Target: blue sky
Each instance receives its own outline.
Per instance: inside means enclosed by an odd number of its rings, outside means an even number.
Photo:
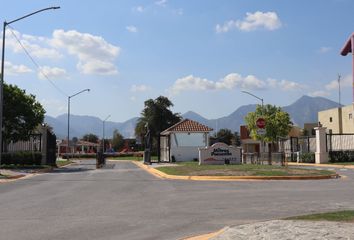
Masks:
[[[71,99],[71,114],[96,116],[102,119],[111,114],[110,121],[124,121],[140,115],[145,100],[163,95],[169,97],[174,105],[172,111],[182,113],[191,110],[197,112],[207,118],[218,118],[229,114],[242,105],[260,102],[256,99],[240,91],[245,90],[263,98],[266,103],[282,106],[289,105],[303,95],[323,96],[338,102],[337,75],[341,74],[342,104],[352,103],[351,72],[351,56],[343,57],[339,53],[346,40],[354,30],[354,0],[313,0],[309,1],[263,0],[244,1],[234,0],[208,1],[204,0],[182,1],[163,0],[149,1],[47,1],[43,0],[31,1],[11,0],[2,3],[0,19],[9,21],[45,7],[60,6],[59,10],[46,11],[12,24],[6,33],[5,81],[16,85],[35,95],[44,106],[48,115],[56,116],[67,112],[67,97],[86,88],[92,89]],[[21,42],[40,68],[35,65],[25,53],[16,38]]]

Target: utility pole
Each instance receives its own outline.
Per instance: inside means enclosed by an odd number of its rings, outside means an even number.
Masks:
[[[342,75],[338,74],[338,80],[337,78],[338,83],[338,87],[339,97],[339,109],[341,106],[341,88],[340,84],[341,76]]]

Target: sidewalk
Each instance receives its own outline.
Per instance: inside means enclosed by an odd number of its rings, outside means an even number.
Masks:
[[[199,238],[199,240],[231,240],[229,239],[238,240],[246,240],[250,239],[254,240],[269,239],[287,239],[306,240],[310,239],[315,240],[320,240],[324,239],[329,240],[335,240],[344,239],[342,240],[354,239],[354,223],[331,222],[327,221],[305,221],[283,220],[273,220],[271,221],[261,222],[236,226],[226,228],[216,236],[209,238]]]

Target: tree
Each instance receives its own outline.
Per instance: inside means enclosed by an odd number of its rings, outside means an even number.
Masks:
[[[215,133],[213,142],[214,141],[217,142],[222,142],[228,145],[231,145],[232,141],[232,140],[234,137],[230,129],[221,129],[216,133]]]
[[[117,151],[119,151],[124,145],[124,138],[117,129],[116,130],[115,129],[113,133],[112,144],[112,148],[113,148]]]
[[[251,112],[246,115],[245,120],[247,127],[250,132],[250,136],[254,139],[261,140],[274,143],[279,137],[286,137],[291,129],[292,127],[292,122],[290,121],[290,117],[288,113],[283,111],[280,107],[275,106],[267,104],[263,108],[258,105],[255,112]],[[266,124],[266,132],[265,136],[257,135],[256,130],[257,130],[256,121],[260,117],[264,117]]]
[[[3,112],[3,137],[5,142],[13,141],[15,142],[21,140],[27,140],[35,128],[39,125],[43,123],[45,111],[43,107],[36,99],[34,95],[30,94],[26,94],[26,91],[21,89],[14,85],[9,85],[4,83],[3,88],[4,97]]]
[[[157,151],[160,147],[160,142],[159,133],[176,123],[180,121],[181,117],[177,113],[173,113],[170,109],[173,105],[171,101],[166,97],[160,96],[154,100],[150,99],[144,102],[144,108],[141,113],[141,117],[138,120],[137,124],[135,128],[135,135],[143,139],[146,133],[146,125],[148,125],[153,141],[157,144]],[[159,150],[157,152],[159,158]]]
[[[83,142],[84,141],[85,141],[93,143],[98,143],[99,138],[98,137],[97,135],[90,133],[86,134],[82,137]]]

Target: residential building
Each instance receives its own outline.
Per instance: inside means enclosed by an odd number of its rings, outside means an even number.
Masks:
[[[161,154],[161,161],[189,161],[194,160],[199,158],[199,148],[203,148],[209,146],[209,133],[214,130],[198,122],[188,119],[184,119],[176,124],[165,130],[160,134],[161,140],[161,146],[160,150]]]
[[[318,112],[318,119],[322,126],[327,128],[327,133],[339,134],[354,133],[353,107],[353,105],[348,105],[342,107],[330,109]]]

